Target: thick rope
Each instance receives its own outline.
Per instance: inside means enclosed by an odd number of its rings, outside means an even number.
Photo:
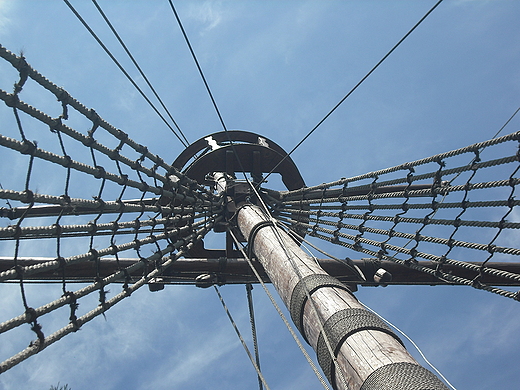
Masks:
[[[262,383],[268,390],[270,389],[262,374],[258,363],[256,359],[254,359],[237,326],[223,299],[217,286],[213,285],[214,289],[215,290],[222,305],[237,335],[256,372],[260,381],[260,387]]]
[[[312,187],[278,193],[270,192],[266,198],[273,214],[290,229],[297,230],[337,245],[418,269],[450,283],[467,285],[517,299],[520,294],[481,283],[481,275],[490,275],[519,283],[520,275],[487,266],[492,258],[495,262],[498,257],[505,262],[518,261],[520,249],[501,237],[512,229],[520,229],[520,222],[510,219],[520,203],[514,195],[519,182],[520,158],[519,145],[520,131],[494,139],[394,167]],[[442,272],[444,264],[474,271],[476,276],[471,280]],[[416,267],[415,262],[419,257],[436,263],[436,269]],[[461,156],[468,154],[471,163],[460,165]],[[481,266],[467,263],[483,257]],[[444,226],[442,232],[435,227]],[[353,182],[358,185],[349,187]]]

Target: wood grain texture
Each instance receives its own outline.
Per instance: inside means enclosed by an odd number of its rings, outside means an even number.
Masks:
[[[395,337],[381,330],[363,329],[355,332],[339,342],[337,349],[335,380],[337,389],[358,390],[369,375],[379,368],[389,364],[403,362],[418,364]],[[259,229],[254,237],[253,248],[254,253],[287,307],[289,307],[293,290],[296,285],[303,277],[314,274],[326,274],[326,272],[287,235],[279,227],[266,226]],[[317,351],[318,339],[324,323],[337,312],[347,309],[366,310],[350,292],[336,287],[322,287],[307,296],[303,311],[303,330],[311,346]],[[248,205],[241,208],[238,214],[238,225],[244,237],[248,238],[253,228],[267,218],[257,206]]]

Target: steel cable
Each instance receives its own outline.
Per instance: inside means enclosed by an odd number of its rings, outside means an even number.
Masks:
[[[68,0],[64,0],[65,3],[93,37],[112,60],[125,76],[137,90],[154,111],[177,138],[186,148],[189,143],[185,141],[178,135],[176,130],[170,125],[164,117],[128,73],[124,68],[114,56],[88,24],[81,16]]]
[[[92,0],[95,6],[119,42],[135,66],[151,90],[174,125],[181,135],[185,142],[189,145],[190,143],[180,128],[170,112],[158,94],[146,75],[137,62],[112,24],[97,2],[96,0]]]
[[[287,158],[313,134],[315,130],[319,128],[321,125],[350,95],[373,73],[397,48],[437,7],[444,0],[439,0],[401,39],[397,42],[373,68],[350,90],[328,113],[305,135],[301,141],[297,143],[295,147],[285,156],[283,158],[271,171],[263,180],[266,180],[277,167]]]

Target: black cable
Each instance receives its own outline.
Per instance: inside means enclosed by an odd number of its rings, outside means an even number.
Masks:
[[[234,143],[231,138],[220,111],[215,100],[195,53],[185,30],[176,10],[172,0],[169,0],[169,3],[178,24],[180,28],[186,43],[188,47],[202,79],[208,94],[211,100],[219,119],[221,124],[230,144],[232,150],[237,160],[240,169],[245,179],[250,186],[254,189],[254,187],[250,181],[247,177],[241,161],[236,151]]]
[[[223,299],[217,286],[213,285],[214,290],[215,290],[222,305],[241,343],[252,364],[255,369],[260,380],[265,386],[267,390],[269,390],[269,387],[266,382],[260,370],[260,369],[249,350],[229,310]]]
[[[178,24],[192,56],[196,64],[197,68],[205,86],[214,107],[224,130],[227,134],[227,128],[225,124],[222,116],[214,98],[197,58],[189,40],[181,21],[179,17],[173,4],[172,0],[169,0],[169,3]]]
[[[253,287],[251,283],[246,283],[246,292],[250,317],[251,329],[254,347],[255,356],[255,360],[259,370],[260,370],[260,360],[259,353],[257,336],[253,304],[252,291]],[[263,390],[262,380],[259,374],[258,377],[259,390]]]
[[[520,110],[520,107],[518,107],[514,113],[512,115],[504,124],[497,132],[492,138],[493,139],[495,139],[502,131],[513,119]]]
[[[92,0],[94,4],[105,21],[133,63],[161,105],[176,128],[182,136],[186,143],[190,144],[190,143],[167,108],[147,77],[140,67],[135,59],[111,23],[108,18],[99,5],[96,0]]]
[[[275,169],[293,153],[306,139],[310,137],[317,128],[345,101],[367,78],[380,66],[401,43],[424,21],[443,0],[439,0],[411,29],[404,35],[380,61],[346,94],[323,118],[323,119],[318,122],[297,145],[285,156],[278,163],[266,176],[257,186],[259,186],[273,173]]]
[[[174,128],[170,125],[159,111],[146,95],[117,60],[110,51],[103,43],[99,37],[93,31],[88,24],[81,16],[71,4],[68,0],[63,0],[66,4],[89,32],[109,56],[112,60],[119,68],[127,78],[138,91],[141,95],[167,126],[174,134],[185,147],[189,146],[177,133]]]

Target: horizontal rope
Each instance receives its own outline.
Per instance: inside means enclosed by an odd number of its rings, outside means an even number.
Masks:
[[[426,190],[406,191],[383,193],[379,193],[363,195],[339,197],[329,197],[325,196],[319,199],[285,201],[278,203],[281,205],[295,204],[296,205],[304,205],[339,202],[342,203],[358,201],[394,198],[410,198],[424,196],[432,196],[432,189]],[[509,187],[514,186],[520,183],[520,179],[515,178],[510,180],[501,180],[489,182],[475,183],[471,183],[468,185],[462,185],[441,187],[434,192],[433,194],[446,195],[450,193],[480,189],[484,189],[502,187]]]
[[[339,191],[347,193],[366,190],[367,191],[374,191],[395,185],[406,183],[410,185],[420,181],[433,178],[437,175],[437,171],[422,174],[410,176],[363,185],[352,187],[341,188],[340,190],[328,189],[331,187],[323,188],[307,187],[304,189],[292,191],[281,191],[280,196],[285,201],[293,200],[294,201],[305,199],[305,195],[314,191],[322,190],[321,193],[326,198],[329,192]],[[502,165],[518,161],[518,156],[515,155],[487,161],[444,170],[442,172],[443,177],[449,176],[460,173],[465,172]],[[412,190],[408,192],[409,196],[419,196],[431,194],[431,190],[416,192]],[[447,186],[446,189],[451,193],[453,187]],[[321,196],[316,198],[321,200]]]
[[[520,131],[507,135],[471,145],[448,152],[439,154],[422,159],[406,163],[392,167],[371,172],[361,175],[355,176],[351,178],[343,178],[339,180],[314,186],[302,188],[298,190],[290,191],[291,195],[301,194],[311,190],[316,190],[328,188],[335,186],[342,186],[349,183],[366,179],[372,179],[383,175],[400,171],[408,171],[412,168],[434,162],[441,161],[447,158],[469,153],[473,153],[487,147],[496,145],[510,141],[516,141],[520,140]]]
[[[74,292],[73,296],[78,299],[87,295],[97,290],[101,287],[125,278],[125,275],[142,269],[147,263],[151,263],[157,259],[159,255],[156,253],[144,259],[144,261],[139,261],[100,280]],[[203,233],[209,231],[220,218],[218,218],[213,222],[211,222],[197,231],[187,236],[182,240],[177,240],[175,244],[171,244],[161,252],[161,256],[181,247],[190,244],[190,240],[200,240]],[[58,299],[39,307],[33,310],[37,318],[42,316],[70,303],[72,296],[63,296]],[[25,313],[19,316],[0,324],[0,333],[3,333],[27,322],[30,317]],[[176,259],[183,255],[185,251],[182,250],[174,256]],[[164,263],[162,267],[163,271],[168,263]],[[189,244],[183,244],[187,240]]]
[[[65,258],[60,261],[56,260],[29,266],[21,267],[18,269],[13,269],[6,271],[0,273],[0,282],[5,280],[17,278],[20,272],[24,275],[33,275],[42,272],[60,268],[62,264],[67,265],[82,262],[92,261],[97,258],[109,255],[113,255],[126,250],[138,248],[144,245],[167,239],[172,238],[182,233],[190,232],[193,227],[197,227],[208,222],[203,220],[190,226],[178,227],[174,228],[170,231],[165,232],[152,236],[145,237],[141,239],[137,239],[131,242],[115,245],[98,250],[94,253],[90,252]]]
[[[13,238],[17,237],[21,238],[30,237],[51,236],[55,237],[59,235],[64,236],[68,233],[85,233],[90,234],[94,233],[98,234],[105,231],[110,234],[118,234],[121,229],[132,229],[131,231],[135,232],[137,228],[140,233],[142,227],[175,225],[180,222],[185,222],[194,219],[198,219],[207,216],[207,214],[197,214],[177,215],[173,217],[163,218],[158,218],[139,220],[135,220],[124,222],[113,222],[96,224],[90,223],[78,225],[58,225],[54,224],[49,226],[35,226],[23,227],[9,226],[4,228],[0,228],[0,238]]]
[[[173,214],[183,214],[186,212],[203,211],[202,205],[195,207],[191,206],[179,207],[174,207],[155,205],[143,205],[132,203],[127,203],[124,201],[112,201],[92,200],[75,198],[71,198],[70,202],[66,202],[62,196],[57,196],[41,194],[36,194],[31,191],[22,191],[4,190],[0,189],[0,199],[16,200],[21,202],[34,204],[39,203],[59,205],[65,208],[70,208],[70,213],[73,214],[74,207],[80,206],[84,208],[100,211],[124,213],[137,212],[147,212]],[[9,210],[17,210],[15,209],[2,209],[2,211],[8,214]],[[208,202],[203,202],[209,206]]]
[[[359,232],[366,232],[396,238],[403,238],[405,239],[431,243],[453,247],[462,247],[476,250],[485,251],[489,251],[489,245],[471,242],[428,236],[420,234],[414,234],[401,232],[393,230],[380,229],[363,226],[348,224],[341,222],[337,222],[325,220],[319,220],[310,218],[308,223],[321,224],[338,227],[336,229],[347,229]],[[493,246],[493,251],[496,252],[520,256],[520,249],[497,246]],[[298,221],[290,218],[279,218],[279,220],[291,224],[298,224]],[[315,225],[309,225],[310,226],[317,226]]]
[[[182,193],[177,192],[173,193],[162,188],[155,187],[143,182],[134,181],[124,176],[108,172],[103,168],[101,171],[99,167],[90,166],[63,156],[52,153],[36,147],[29,153],[33,156],[41,159],[47,161],[88,174],[92,176],[106,179],[120,185],[124,185],[138,189],[141,191],[146,191],[151,192],[157,195],[162,195],[188,202],[194,203],[198,200],[193,197],[188,196],[184,193],[191,191],[188,188],[181,185],[177,182],[173,182],[165,176],[159,175],[155,172],[142,166],[138,161],[129,160],[132,164],[131,168],[137,170],[170,186],[171,186]],[[28,153],[28,146],[26,143],[19,141],[0,135],[0,146],[4,146],[22,153]],[[122,162],[119,158],[115,158],[119,161]]]
[[[384,243],[385,252],[391,251],[408,255],[414,258],[423,258],[438,263],[443,263],[472,270],[473,271],[486,273],[494,276],[511,279],[511,280],[520,281],[520,275],[505,271],[480,266],[465,262],[439,256],[433,254],[416,251],[403,247],[352,235],[342,232],[338,232],[318,226],[303,223],[299,223],[309,229],[308,234],[315,237],[315,232],[320,232],[331,235],[328,237],[322,235],[318,237],[327,241],[341,245],[346,244],[352,249],[366,253],[378,257],[382,255],[387,258],[386,253],[382,253],[379,249]],[[355,243],[369,245],[378,248],[378,251],[366,251],[360,246],[355,245]],[[345,243],[338,239],[338,236],[352,241],[354,244]]]
[[[518,293],[515,293],[480,283],[474,286],[474,281],[456,276],[451,274],[414,264],[413,262],[409,262],[384,254],[382,254],[378,251],[371,250],[363,247],[356,247],[352,244],[330,237],[311,232],[310,235],[317,238],[360,252],[387,260],[392,261],[403,266],[429,274],[443,281],[453,284],[465,285],[481,289],[509,298],[517,300],[518,298]],[[482,269],[492,274],[499,273],[503,271],[486,267]],[[460,262],[464,267],[471,264]],[[516,279],[519,275],[514,274],[514,279]]]
[[[194,240],[186,245],[186,250],[182,250],[170,257],[161,264],[161,270],[156,269],[141,278],[126,289],[105,302],[104,304],[97,307],[86,314],[76,319],[75,324],[71,323],[45,338],[42,345],[39,340],[34,342],[28,347],[22,351],[8,359],[0,363],[0,373],[4,372],[11,368],[22,361],[35,354],[67,335],[78,330],[78,328],[105,312],[123,299],[129,296],[135,291],[144,285],[153,278],[159,275],[162,270],[168,268],[176,259],[180,257],[205,235],[209,229],[209,225],[201,231],[194,239]],[[171,252],[172,248],[169,246],[162,251],[156,253],[148,258],[152,261],[159,259],[165,254]]]
[[[50,81],[34,69],[25,61],[25,58],[17,56],[2,46],[0,44],[0,57],[6,60],[15,68],[20,72],[26,72],[29,77],[56,96],[58,100],[72,107],[77,111],[93,122],[97,124],[119,140],[120,140],[140,154],[152,161],[158,166],[162,167],[171,174],[182,176],[174,167],[168,164],[158,156],[149,152],[147,148],[129,138],[127,134],[111,125],[100,117],[93,109],[89,109],[71,96],[68,92]],[[185,178],[190,184],[198,184],[193,179]]]
[[[497,228],[501,227],[504,229],[520,229],[520,223],[516,222],[474,221],[470,220],[452,219],[419,218],[407,217],[400,215],[390,216],[386,216],[367,214],[355,214],[340,212],[335,213],[323,211],[319,215],[325,217],[350,219],[369,220],[387,222],[402,223],[436,225],[445,225],[453,226],[457,224],[460,226]],[[295,214],[308,216],[313,215],[317,215],[317,211],[313,210],[299,210],[290,208],[292,209],[286,209],[285,213],[280,212],[280,216],[290,217],[290,215]]]
[[[353,210],[403,210],[403,203],[399,204],[377,204],[345,205],[319,206],[315,207],[316,210],[338,210],[336,209]],[[406,207],[409,209],[433,209],[431,210],[461,208],[461,202],[434,202],[432,203],[407,203]],[[506,200],[493,200],[489,201],[482,201],[466,202],[465,205],[466,208],[502,207],[517,206],[520,204],[520,200],[514,200],[510,201]],[[287,207],[283,209],[288,212],[292,212],[297,209]]]

